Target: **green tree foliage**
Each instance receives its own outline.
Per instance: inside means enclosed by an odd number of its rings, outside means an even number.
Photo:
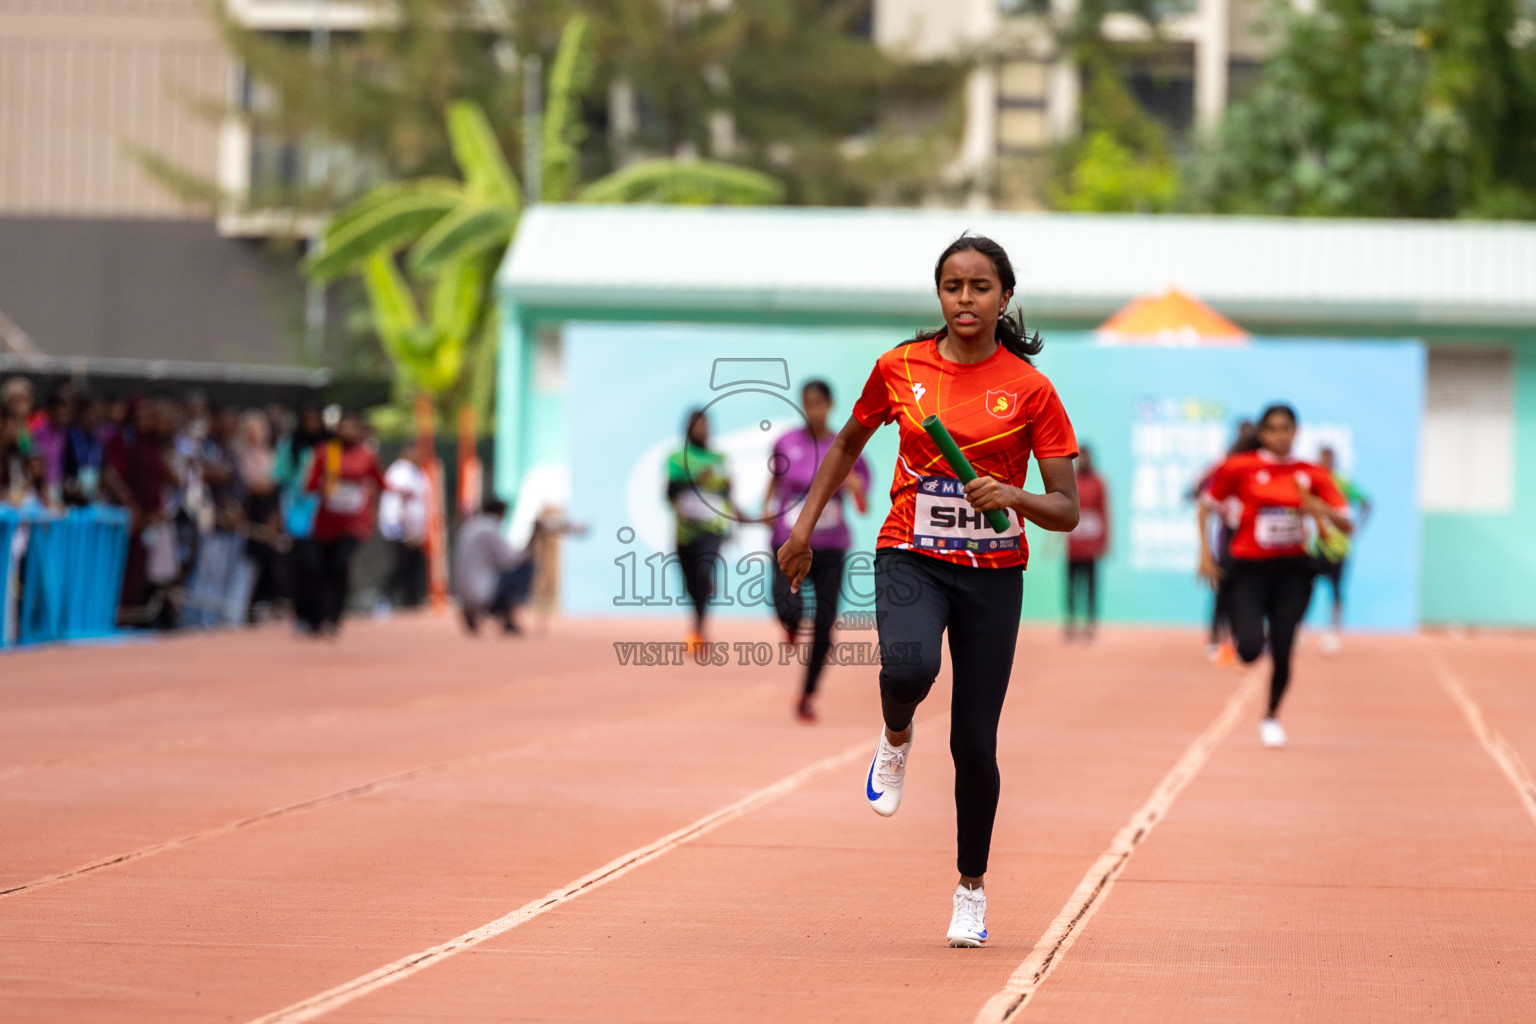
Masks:
[[[503,150],[520,150],[521,90],[517,76],[508,73],[509,51],[499,25],[482,0],[382,0],[372,6],[380,15],[367,32],[332,35],[327,54],[317,61],[308,34],[276,35],[246,28],[214,5],[221,34],[258,92],[270,98],[240,111],[259,138],[322,145],[339,156],[330,162],[327,181],[301,181],[285,187],[257,182],[258,192],[249,197],[252,206],[325,211],[355,196],[373,181],[449,175],[456,167],[443,113],[455,100],[470,99],[484,110]]]
[[[782,202],[786,191],[783,183],[768,175],[749,169],[709,161],[657,159],[639,162],[609,175],[585,188],[578,197],[584,202],[609,203],[647,202],[692,205],[772,205]]]
[[[548,49],[547,24],[561,11],[581,10],[591,18],[592,87],[589,103],[599,106],[614,82],[632,87],[641,113],[629,157],[672,158],[696,154],[751,167],[785,182],[784,201],[797,204],[855,204],[916,200],[940,187],[963,119],[961,88],[969,61],[911,63],[880,50],[860,29],[870,14],[870,0],[736,0],[726,5],[694,0],[524,0],[521,46]],[[582,152],[589,179],[618,168],[606,139],[592,139]],[[720,126],[729,123],[728,141],[722,146]]]
[[[1536,47],[1518,21],[1515,0],[1322,0],[1311,15],[1280,9],[1275,14],[1284,39],[1252,93],[1231,109],[1215,138],[1192,162],[1189,175],[1190,205],[1215,212],[1392,217],[1536,217]]]
[[[1160,212],[1169,209],[1177,199],[1179,188],[1178,166],[1165,128],[1144,109],[1126,85],[1122,68],[1129,58],[1158,58],[1163,44],[1157,32],[1161,12],[1152,0],[1129,4],[1107,0],[1086,0],[1078,6],[1070,26],[1061,35],[1061,42],[1075,57],[1084,87],[1079,103],[1081,133],[1054,150],[1045,187],[1046,201],[1055,209],[1085,212]],[[1104,16],[1112,9],[1136,15],[1149,27],[1151,39],[1145,43],[1117,43],[1106,38],[1102,29]]]

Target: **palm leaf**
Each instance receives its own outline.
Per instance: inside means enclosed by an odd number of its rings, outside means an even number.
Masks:
[[[310,276],[320,280],[329,280],[364,263],[381,251],[392,252],[420,236],[453,210],[460,197],[456,191],[435,184],[428,187],[403,186],[389,189],[389,194],[372,200],[365,199],[362,210],[349,210],[326,230],[322,252],[304,262],[304,269]]]
[[[440,193],[446,198],[456,202],[462,199],[464,188],[462,183],[451,178],[426,177],[409,180],[380,183],[333,215],[326,225],[327,233],[340,233],[350,230],[352,223],[361,217],[371,214],[376,208],[408,195],[419,193]]]
[[[370,255],[363,263],[363,277],[373,313],[375,326],[387,349],[397,361],[406,359],[419,342],[414,336],[422,332],[423,326],[416,302],[391,253],[380,250]]]
[[[411,269],[416,273],[428,275],[455,261],[471,258],[493,248],[505,248],[510,241],[518,219],[518,209],[506,205],[466,202],[435,223],[412,248],[409,258]]]
[[[692,205],[771,205],[781,202],[785,194],[785,184],[770,176],[747,168],[717,162],[659,159],[639,162],[596,181],[581,192],[579,201],[619,203],[650,202]]]
[[[575,15],[565,23],[549,80],[548,99],[544,113],[542,147],[542,199],[549,201],[566,200],[575,190],[577,182],[577,149],[584,133],[576,106],[589,78],[590,64],[585,60],[581,49],[588,21],[584,15]]]
[[[480,317],[488,273],[485,260],[474,257],[458,259],[447,265],[434,286],[432,300],[432,324],[435,331],[447,338],[456,339],[462,344],[467,341]]]
[[[480,202],[518,206],[520,201],[517,181],[508,164],[483,110],[472,101],[457,101],[448,108],[448,131],[455,158],[464,174],[469,197]]]

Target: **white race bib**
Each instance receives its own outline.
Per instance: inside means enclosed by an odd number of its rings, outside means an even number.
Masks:
[[[1263,507],[1258,510],[1255,522],[1255,539],[1260,548],[1277,549],[1303,545],[1307,539],[1306,520],[1299,509],[1282,507]]]
[[[985,514],[974,510],[963,495],[964,486],[957,478],[929,476],[918,479],[912,535],[912,547],[933,550],[966,550],[983,553],[1018,549],[1021,530],[1017,517],[1012,510],[1003,510],[1009,521],[1009,529],[1003,533],[995,533],[986,520]]]
[[[367,490],[363,483],[355,481],[336,481],[325,498],[326,508],[335,514],[345,516],[355,515],[363,512],[367,502]]]
[[[721,513],[715,509],[694,489],[689,488],[679,492],[675,500],[678,515],[686,521],[700,523],[713,522],[721,517]]]

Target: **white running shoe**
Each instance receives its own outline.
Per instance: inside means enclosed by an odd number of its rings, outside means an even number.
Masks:
[[[1320,638],[1320,649],[1323,654],[1328,655],[1332,655],[1337,653],[1341,650],[1342,643],[1340,634],[1336,631],[1330,631],[1322,634]]]
[[[869,770],[866,783],[866,796],[873,810],[884,817],[895,813],[901,801],[907,757],[911,748],[913,735],[909,728],[909,737],[907,742],[899,747],[892,746],[886,738],[885,730],[882,726],[876,753]]]
[[[953,948],[975,948],[985,944],[988,937],[985,921],[986,901],[984,890],[980,888],[971,889],[959,884],[953,896],[953,913],[947,936],[949,946]]]
[[[1285,746],[1287,742],[1287,736],[1283,728],[1278,721],[1273,718],[1267,717],[1260,722],[1260,734],[1263,745],[1272,748],[1280,748]]]

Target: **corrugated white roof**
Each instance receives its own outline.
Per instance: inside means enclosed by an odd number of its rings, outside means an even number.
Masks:
[[[506,295],[527,306],[673,311],[682,310],[844,315],[931,313],[933,259],[964,231],[991,235],[1008,250],[1018,273],[1020,298],[1031,316],[1086,317],[1105,315],[1135,296],[1178,286],[1230,316],[1302,321],[1536,326],[1536,225],[1508,223],[1096,215],[906,210],[545,205],[528,211],[498,277]]]

